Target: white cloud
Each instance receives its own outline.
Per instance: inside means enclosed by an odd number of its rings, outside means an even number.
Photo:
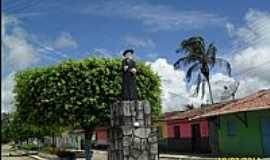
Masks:
[[[19,28],[15,28],[13,34],[11,35],[6,35],[4,45],[5,45],[7,50],[8,50],[7,61],[10,65],[15,67],[15,69],[22,69],[27,67],[37,62],[38,62],[39,59],[36,55],[35,57],[36,51],[36,50],[33,45],[28,42],[27,37],[28,36],[23,29]]]
[[[1,92],[1,112],[9,112],[14,111],[14,96],[13,92],[12,92],[15,85],[15,79],[14,81],[15,73],[13,72],[8,75],[8,76],[1,80],[2,85]]]
[[[6,31],[6,29],[7,25],[15,25],[16,23],[16,26],[19,22],[15,17],[11,16],[7,16],[3,13],[2,12],[1,19],[1,32],[2,30],[1,35],[2,39],[4,38]]]
[[[227,28],[229,32],[232,37],[236,38],[237,39],[234,39],[240,43],[245,43],[246,45],[259,46],[269,46],[270,42],[270,13],[268,12],[263,12],[251,9],[246,13],[245,18],[246,25],[245,23],[245,25],[241,27],[237,27],[230,23],[227,24]]]
[[[166,5],[157,5],[144,3],[136,4],[131,1],[109,1],[103,2],[98,3],[94,4],[92,3],[84,9],[83,8],[81,12],[85,14],[89,14],[105,16],[114,16],[139,21],[143,24],[149,27],[154,31],[165,30],[171,30],[188,29],[201,28],[206,26],[217,25],[221,25],[225,23],[226,19],[217,15],[203,12],[193,11],[184,11],[178,10]]]
[[[246,24],[240,27],[235,26],[229,23],[226,26],[228,30],[228,34],[233,37],[237,45],[242,46],[233,51],[234,53],[230,59],[234,72],[233,77],[229,77],[220,73],[217,73],[211,76],[210,82],[211,82],[214,99],[215,102],[219,102],[224,94],[228,95],[224,89],[224,86],[235,85],[237,80],[240,84],[235,97],[238,98],[252,94],[258,91],[258,90],[270,88],[270,55],[269,57],[270,49],[270,14],[267,12],[262,12],[254,10],[249,10],[245,16]],[[185,75],[184,71],[181,70],[175,71],[172,65],[168,63],[165,59],[158,59],[155,61],[150,63],[152,68],[162,79],[162,100],[163,112],[177,110],[183,110],[185,104],[193,104],[197,106],[201,103],[206,103],[209,98],[208,89],[206,85],[206,96],[202,101],[199,94],[197,98],[192,98],[186,88]]]
[[[56,49],[71,48],[77,48],[78,46],[77,42],[74,39],[71,35],[71,34],[66,32],[62,32],[59,37],[55,40],[54,46]]]
[[[195,87],[194,85],[190,91],[187,90],[187,85],[185,79],[185,72],[182,70],[175,70],[172,64],[169,64],[166,59],[160,58],[152,62],[146,62],[151,65],[152,70],[158,74],[161,78],[162,100],[162,111],[164,112],[180,110],[184,110],[186,104],[192,104],[196,107],[199,107],[203,103],[210,103],[209,99],[208,86],[206,85],[205,91],[205,95],[204,99],[201,99],[201,93],[196,97],[192,96]],[[212,86],[212,90],[214,94],[214,101],[216,102],[220,101],[220,97],[224,95],[224,87],[234,83],[235,80],[222,74],[218,73],[212,76],[210,80]]]
[[[151,60],[156,60],[159,56],[159,54],[157,53],[147,53],[146,55],[146,59]]]
[[[125,38],[125,42],[128,47],[135,48],[141,48],[152,49],[156,47],[156,46],[152,39],[142,38],[140,37],[128,36]]]
[[[268,81],[259,79],[260,78],[254,77],[247,77],[249,78],[241,79],[240,82],[240,86],[237,93],[237,97],[241,97],[249,95],[255,93],[260,90],[265,89],[269,89],[270,87],[269,79]]]
[[[113,53],[107,49],[103,48],[95,48],[93,52],[89,54],[91,54],[91,56],[98,57],[112,58]]]
[[[234,73],[236,73],[232,75],[240,81],[240,87],[237,95],[240,97],[253,93],[261,89],[270,88],[270,55],[269,57],[270,49],[270,12],[263,12],[255,10],[250,9],[246,14],[245,18],[246,24],[242,26],[238,27],[230,24],[232,26],[228,28],[229,35],[230,35],[234,38],[236,43],[239,47],[235,49],[234,54],[231,58],[231,62]]]
[[[24,69],[38,63],[42,58],[46,58],[48,60],[53,60],[53,61],[57,60],[55,56],[57,55],[64,59],[69,57],[65,54],[56,50],[53,48],[45,46],[37,41],[37,39],[33,40],[34,35],[31,34],[24,29],[22,21],[13,16],[2,14],[1,21],[2,19],[1,26],[2,31],[1,36],[2,40],[1,49],[2,53],[1,56],[2,60],[1,69],[3,72],[1,82],[3,86],[1,89],[2,97],[1,102],[2,100],[1,108],[6,111],[10,111],[14,108],[12,103],[14,96],[12,92],[15,83],[13,79],[16,71]],[[77,43],[73,39],[70,34],[66,33],[62,33],[59,37],[55,42],[55,45],[60,48],[67,47],[76,47]],[[5,78],[5,74],[8,74]]]
[[[245,18],[246,24],[239,27],[232,24],[227,24],[228,34],[234,38],[234,43],[238,46],[233,52],[234,54],[229,58],[232,65],[233,73],[232,78],[226,76],[221,74],[216,74],[211,77],[211,83],[213,87],[214,98],[216,101],[220,99],[220,97],[224,91],[222,86],[234,83],[235,80],[239,81],[240,85],[236,93],[236,98],[243,97],[254,93],[262,89],[270,89],[270,55],[269,57],[270,49],[270,13],[253,10],[251,8],[246,14]]]
[[[270,72],[268,72],[270,69],[270,55],[269,57],[270,50],[270,46],[268,47],[261,47],[251,46],[249,47],[241,50],[233,56],[231,60],[233,69],[235,70],[235,76],[252,77],[257,77],[258,79],[265,80],[270,82]]]
[[[1,47],[2,55],[1,53],[2,62],[2,66],[1,70],[6,74],[8,69],[12,71],[6,76],[2,78],[1,81],[2,86],[1,91],[2,96],[1,99],[1,105],[2,111],[8,112],[14,110],[14,106],[13,102],[14,98],[14,94],[12,93],[15,83],[14,79],[15,71],[27,68],[28,67],[39,62],[40,58],[37,55],[37,49],[30,43],[29,39],[31,35],[21,26],[21,22],[15,17],[3,14],[1,18],[2,20],[2,27],[1,25],[2,32],[1,37],[2,35],[2,43]]]
[[[4,67],[11,66],[15,69],[22,69],[28,67],[33,64],[34,64],[39,61],[39,59],[36,55],[37,50],[36,49],[29,41],[29,37],[30,37],[29,33],[24,30],[25,29],[20,26],[18,19],[17,21],[16,17],[8,16],[3,15],[2,19],[4,20],[3,24],[4,33],[2,33],[2,39],[3,41],[2,46],[3,54],[2,58],[4,58]],[[7,29],[9,30],[9,34],[7,34]]]
[[[162,111],[165,112],[165,111],[182,110],[183,108],[183,104],[185,104],[189,101],[188,94],[186,89],[186,85],[184,79],[186,74],[182,71],[178,71],[174,70],[173,66],[168,63],[166,59],[162,59],[160,58],[153,62],[148,62],[153,70],[155,72],[159,75],[161,79],[162,99]]]
[[[232,24],[228,22],[228,24],[227,22],[225,26],[228,32],[229,36],[233,36],[234,33],[233,33],[235,29],[233,24]]]

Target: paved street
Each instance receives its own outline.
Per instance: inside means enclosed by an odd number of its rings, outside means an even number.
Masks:
[[[36,160],[33,158],[31,158],[25,155],[24,154],[14,150],[10,145],[2,145],[1,155],[2,155],[1,159],[4,160]],[[215,160],[219,158],[209,158],[196,156],[186,155],[169,155],[161,154],[160,157],[161,160]],[[107,158],[107,152],[105,151],[94,150],[93,160],[106,160]],[[263,160],[270,160],[270,158],[263,158],[265,159],[260,159]],[[84,158],[77,158],[77,160],[84,160]],[[37,158],[40,159],[44,159],[44,158]],[[36,157],[38,157],[37,155]]]
[[[1,159],[4,160],[34,160],[34,159],[24,155],[22,153],[18,152],[13,149],[12,148],[10,145],[2,145],[1,150]]]

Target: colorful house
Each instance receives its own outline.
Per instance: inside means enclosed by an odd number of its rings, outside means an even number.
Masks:
[[[74,129],[76,130],[71,130],[63,132],[60,136],[56,136],[55,139],[55,143],[56,147],[69,149],[78,150],[82,150],[84,149],[85,135],[85,131],[82,129]],[[106,127],[96,127],[96,128],[92,137],[93,147],[100,148],[105,148],[109,145],[108,138],[108,128]],[[48,136],[46,137],[45,138],[45,144],[53,144],[53,138]]]
[[[168,138],[168,134],[167,125],[166,121],[163,119],[158,119],[160,120],[156,120],[153,122],[153,126],[157,128],[158,129],[159,137],[158,135],[159,139],[161,139]]]
[[[180,111],[168,112],[164,114],[164,118],[153,122],[153,126],[158,128],[160,132],[159,144],[159,148],[160,152],[172,152],[193,153],[191,152],[200,153],[207,153],[211,151],[209,144],[209,125],[208,118],[203,118],[192,120],[191,118],[216,109],[222,107],[224,103],[214,104],[216,105],[206,106],[201,106],[201,108],[197,108],[186,111]]]
[[[238,100],[232,101],[220,108],[197,116],[192,118],[192,120],[208,118],[213,127],[215,125],[215,130],[210,131],[213,133],[209,138],[216,142],[212,147],[216,148],[219,153],[227,155],[242,155],[249,156],[247,155],[263,156],[270,155],[270,89],[266,90],[263,90],[255,94]]]
[[[52,144],[56,145],[56,147],[60,148],[71,149],[78,150],[82,150],[84,146],[84,130],[80,129],[75,129],[77,130],[72,130],[63,132],[60,136],[55,136],[54,138],[50,136],[48,136],[44,137],[44,143],[47,144]]]
[[[159,120],[154,121],[153,126],[158,128],[159,132],[159,152],[166,152],[189,153],[216,153],[228,155],[234,155],[257,156],[270,155],[270,90],[263,90],[251,96],[232,101],[224,102],[211,105],[201,106],[201,108],[197,108],[186,111],[178,111],[166,113],[164,114],[164,118]],[[108,129],[105,127],[98,127],[96,131],[95,137],[97,144],[108,144]]]
[[[215,109],[222,105],[220,104],[215,105],[192,109],[184,112],[182,111],[173,112],[165,113],[165,119],[167,127],[167,134],[169,135],[159,142],[161,143],[160,147],[162,153],[164,151],[167,152],[186,152],[205,153],[210,152],[209,139],[209,127],[207,118],[202,118],[194,120],[191,120],[191,118]]]
[[[104,127],[97,127],[95,130],[94,146],[98,148],[105,148],[107,147],[109,143],[109,138],[108,140],[109,135],[109,131],[108,127],[102,126]]]

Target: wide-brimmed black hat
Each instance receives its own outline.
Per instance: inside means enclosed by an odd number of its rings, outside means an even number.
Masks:
[[[123,52],[123,56],[124,56],[128,53],[134,54],[134,50],[132,49],[128,49]]]

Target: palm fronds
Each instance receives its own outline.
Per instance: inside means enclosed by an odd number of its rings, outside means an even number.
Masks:
[[[212,68],[215,64],[216,56],[216,52],[217,50],[213,43],[211,43],[208,47],[207,52],[207,56],[210,61],[210,64]]]
[[[198,62],[196,63],[195,63],[190,67],[188,69],[186,73],[186,78],[187,82],[191,82],[190,81],[192,77],[192,73],[199,70],[200,68],[200,63]]]
[[[180,69],[182,65],[183,66],[189,65],[189,64],[197,61],[196,57],[194,57],[190,55],[184,57],[182,57],[177,60],[174,64],[174,68],[176,69]]]
[[[207,51],[205,45],[204,40],[202,37],[198,36],[199,37],[192,37],[182,41],[180,45],[180,49],[176,50],[178,51],[182,50],[186,53],[189,53],[185,56],[179,58],[174,64],[174,68],[177,69],[181,68],[181,66],[189,66],[189,67],[186,72],[186,79],[188,83],[190,83],[193,76],[197,75],[195,82],[196,82],[196,87],[195,92],[198,96],[198,94],[200,90],[200,86],[202,89],[202,98],[204,97],[205,91],[205,83],[207,82],[208,84],[210,96],[212,102],[213,104],[213,99],[212,94],[211,87],[209,79],[210,69],[214,67],[217,63],[221,68],[225,68],[228,75],[231,76],[231,67],[229,62],[221,58],[217,58],[216,55],[217,49],[214,45],[213,43],[209,44]],[[200,72],[197,74],[192,74],[196,72]]]
[[[215,62],[216,60],[216,65],[217,63],[220,67],[221,68],[225,68],[226,70],[226,74],[227,72],[228,76],[231,76],[231,67],[230,63],[226,60],[221,58],[216,58]]]

